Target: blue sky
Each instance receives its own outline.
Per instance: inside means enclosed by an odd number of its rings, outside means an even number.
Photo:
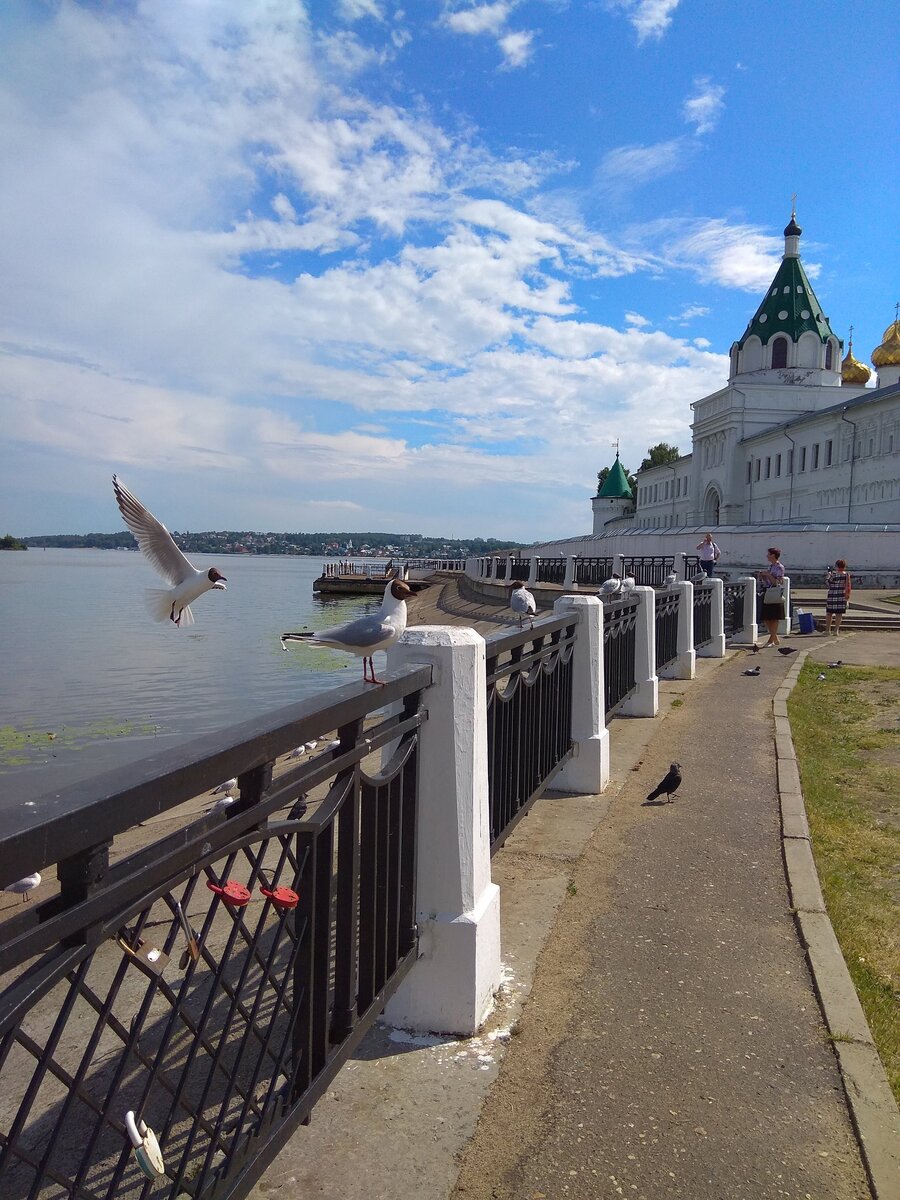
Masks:
[[[896,65],[890,58],[894,5],[758,1],[751,5],[675,0],[417,0],[404,8],[381,0],[212,0],[10,3],[0,9],[1,276],[0,317],[0,533],[86,532],[120,527],[109,478],[115,470],[171,529],[367,529],[539,539],[587,532],[597,470],[611,462],[615,438],[630,469],[660,439],[689,450],[690,403],[724,383],[728,356],[776,269],[795,191],[804,263],[835,330],[866,361],[893,317],[897,291]]]

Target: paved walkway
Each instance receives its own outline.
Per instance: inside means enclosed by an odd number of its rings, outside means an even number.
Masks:
[[[751,656],[741,651],[724,662],[700,660],[696,681],[661,683],[661,719],[612,722],[613,780],[603,797],[548,796],[537,804],[492,863],[501,888],[505,981],[496,1011],[479,1039],[418,1038],[378,1026],[253,1192],[253,1197],[314,1195],[332,1200],[601,1200],[622,1196],[659,1200],[868,1200],[869,1192],[838,1073],[792,918],[781,857],[771,701],[793,660],[766,651],[751,659],[763,669],[757,679],[742,676]],[[411,621],[472,624],[487,633],[509,615],[429,592],[418,600]],[[794,639],[826,656],[884,661],[867,643],[877,635],[857,634],[838,639]],[[659,807],[641,803],[674,758],[683,765],[685,781],[676,803]]]

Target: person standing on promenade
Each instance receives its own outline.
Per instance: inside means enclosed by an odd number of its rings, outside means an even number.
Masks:
[[[720,549],[714,541],[710,532],[708,532],[696,548],[699,552],[700,567],[709,578],[713,575],[715,564],[718,560],[720,556]]]
[[[779,548],[772,547],[767,550],[768,567],[759,572],[758,578],[762,589],[761,610],[761,617],[770,637],[763,647],[779,646],[778,625],[785,617],[785,609],[783,595],[783,584],[786,568],[779,562],[781,552]],[[767,602],[765,597],[769,589],[780,588],[780,595],[777,600],[773,597]]]
[[[826,636],[831,634],[833,625],[834,636],[838,635],[842,619],[847,608],[851,591],[851,579],[845,559],[837,558],[833,568],[829,568],[826,575],[827,592],[826,601]]]

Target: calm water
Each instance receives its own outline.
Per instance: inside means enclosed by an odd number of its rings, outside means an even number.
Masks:
[[[192,555],[197,567],[218,566],[228,580],[226,593],[210,592],[194,604],[195,626],[178,630],[169,622],[155,624],[144,609],[144,588],[158,586],[159,578],[139,553],[122,551],[34,549],[0,553],[0,802],[33,797],[177,743],[362,677],[359,660],[325,648],[282,652],[278,635],[293,629],[326,627],[378,606],[371,598],[317,599],[311,584],[322,568],[319,558]]]

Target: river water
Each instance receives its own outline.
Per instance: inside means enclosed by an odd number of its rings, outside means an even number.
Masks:
[[[318,598],[311,588],[323,565],[317,557],[191,555],[196,567],[216,566],[227,578],[227,592],[209,592],[192,606],[197,624],[179,630],[170,622],[155,624],[144,607],[144,589],[161,583],[142,555],[128,551],[33,549],[23,552],[0,552],[0,805],[32,798],[194,737],[361,678],[361,661],[337,651],[301,647],[284,654],[278,637],[288,630],[327,627],[378,607],[377,598]],[[376,655],[376,669],[383,667],[384,655]]]

